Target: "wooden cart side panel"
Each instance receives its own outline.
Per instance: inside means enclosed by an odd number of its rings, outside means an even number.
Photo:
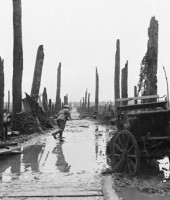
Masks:
[[[131,127],[130,129],[137,141],[140,141],[143,136],[157,137],[169,135],[168,129],[168,125],[170,120],[170,112],[152,112],[154,113],[137,114],[135,118],[135,116],[129,118],[130,126]]]

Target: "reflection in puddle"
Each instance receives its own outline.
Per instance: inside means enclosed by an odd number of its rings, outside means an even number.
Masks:
[[[60,172],[69,172],[70,170],[71,165],[67,165],[69,164],[65,161],[65,159],[62,148],[62,143],[58,143],[56,147],[53,149],[52,153],[56,154],[57,159],[56,161],[56,165]]]
[[[23,149],[22,154],[18,154],[1,159],[0,172],[0,182],[9,182],[15,179],[29,178],[31,174],[45,175],[46,178],[50,175],[48,174],[60,176],[58,175],[63,173],[74,174],[94,174],[94,172],[99,172],[103,167],[106,162],[105,151],[105,133],[103,128],[99,126],[99,129],[103,131],[102,134],[94,133],[95,128],[94,124],[87,129],[79,128],[75,132],[75,123],[72,129],[71,127],[66,128],[65,134],[66,140],[64,143],[60,143],[52,137],[47,135],[44,142],[44,139],[41,145],[41,143],[34,145],[29,146]]]
[[[23,167],[22,168],[23,171],[21,172],[27,171],[38,172],[39,170],[39,164],[43,154],[44,148],[45,145],[33,145],[23,150],[22,158],[21,162]]]

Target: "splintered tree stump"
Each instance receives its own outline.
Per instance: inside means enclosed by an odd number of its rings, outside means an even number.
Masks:
[[[121,97],[123,98],[127,98],[128,96],[128,90],[127,92],[128,88],[128,61],[127,61],[124,68],[122,70],[121,86]],[[127,101],[121,102],[123,103],[123,105],[127,105]]]
[[[41,81],[42,68],[43,66],[44,56],[43,45],[40,45],[37,51],[37,55],[36,60],[34,71],[33,81],[32,85],[31,94],[30,96],[34,98],[35,101],[38,101],[40,87]]]
[[[3,116],[4,110],[3,112],[4,102],[4,62],[1,58],[0,56],[0,137],[2,140],[4,136],[3,132],[4,134],[3,129]]]
[[[57,85],[56,98],[55,109],[57,113],[61,108],[61,100],[60,96],[61,86],[61,64],[60,62],[57,70]]]
[[[98,114],[98,110],[99,98],[99,77],[97,69],[97,66],[96,68],[96,79],[95,92],[95,114]]]
[[[23,63],[23,58],[22,39],[22,28],[21,15],[22,17],[21,10],[21,0],[13,0],[13,21],[14,37],[13,56],[13,82],[12,86],[13,88],[12,92],[13,98],[13,115],[14,115],[22,110],[22,106],[21,102],[22,98],[22,81]]]
[[[120,97],[120,82],[119,84],[120,80],[120,43],[119,38],[116,43],[116,47],[115,62],[115,66],[114,81],[114,89],[115,105],[115,112],[117,115],[117,110],[116,99],[119,99]]]

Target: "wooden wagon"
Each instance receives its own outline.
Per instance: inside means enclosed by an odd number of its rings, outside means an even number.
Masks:
[[[117,99],[117,120],[116,118],[117,131],[110,139],[107,144],[107,154],[108,162],[112,167],[113,171],[124,172],[132,175],[136,173],[140,166],[140,162],[141,158],[158,159],[170,154],[170,111],[167,107],[167,100],[159,101],[159,97],[154,95],[155,96],[138,97]],[[134,104],[125,105],[125,104],[133,99]],[[140,104],[136,104],[139,99],[141,102]],[[124,105],[121,103],[124,102]]]

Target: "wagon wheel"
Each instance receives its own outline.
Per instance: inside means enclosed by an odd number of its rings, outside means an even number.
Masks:
[[[111,161],[111,165],[113,169],[113,171],[116,171],[128,173],[128,174],[133,175],[137,172],[138,169],[140,164],[139,149],[138,145],[135,138],[134,137],[130,132],[126,130],[124,130],[117,132],[117,133],[113,138],[112,144]]]
[[[14,122],[15,130],[17,130],[24,134],[29,134],[33,133],[37,131],[37,126],[36,122],[34,118],[31,114],[22,112],[17,114],[16,114],[14,118]]]

